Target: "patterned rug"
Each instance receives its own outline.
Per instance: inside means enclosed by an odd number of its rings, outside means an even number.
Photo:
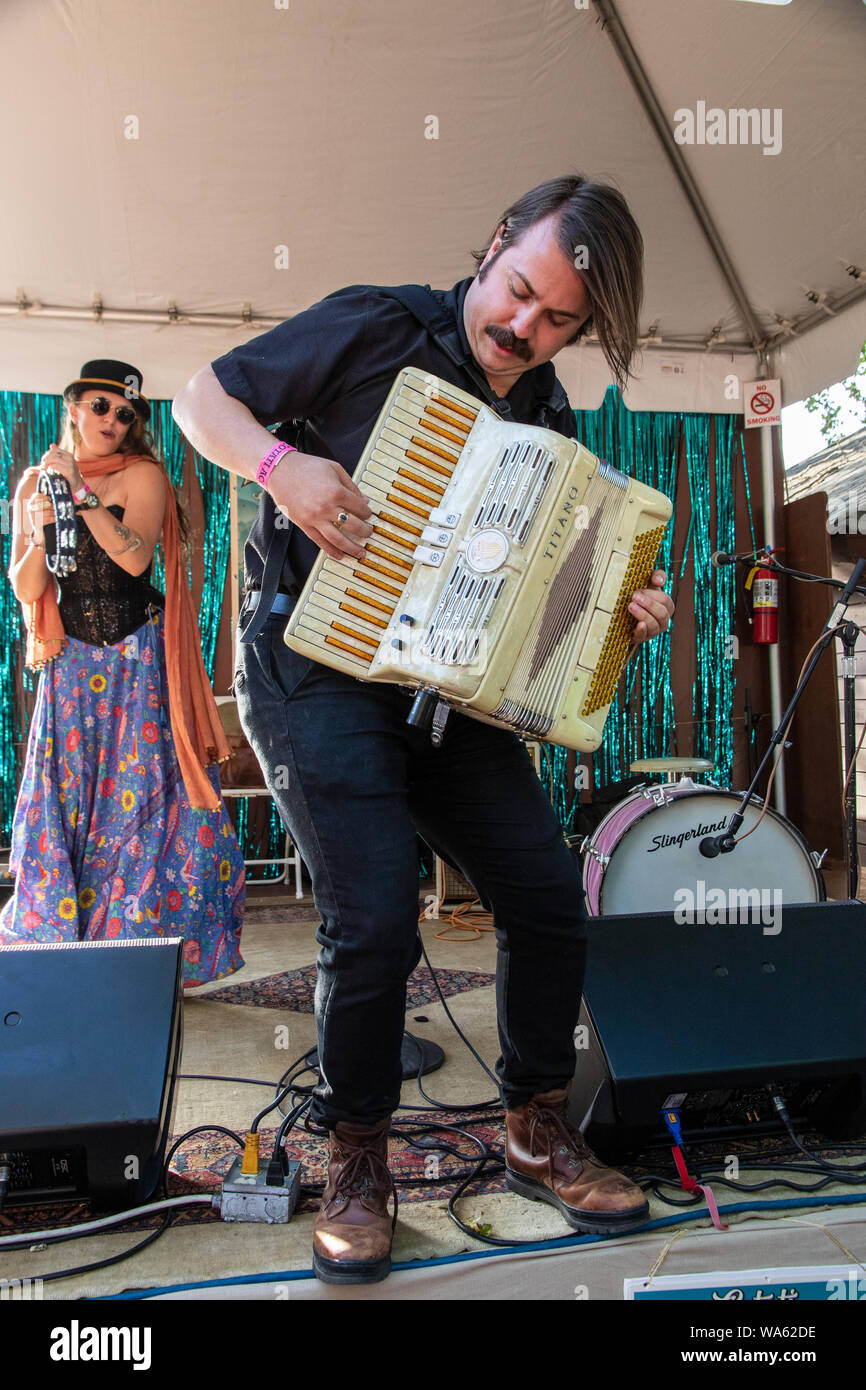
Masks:
[[[403,1111],[398,1122],[412,1128],[412,1144],[398,1134],[392,1134],[389,1145],[389,1163],[401,1204],[435,1200],[445,1203],[463,1176],[467,1176],[478,1162],[479,1148],[464,1136],[441,1128],[430,1134],[430,1115]],[[227,1135],[206,1132],[193,1135],[174,1155],[167,1193],[171,1197],[217,1193],[232,1164],[242,1151]],[[299,1213],[318,1210],[318,1195],[326,1179],[328,1145],[326,1135],[307,1131],[302,1125],[292,1130],[284,1146],[288,1158],[302,1163],[302,1186]],[[101,1214],[92,1210],[88,1201],[6,1207],[0,1215],[0,1234],[4,1235],[76,1224]],[[500,1111],[487,1116],[457,1122],[499,1155],[504,1155],[504,1121]],[[203,1206],[177,1210],[173,1225],[198,1225],[222,1220],[218,1212]],[[490,1164],[490,1177],[472,1185],[472,1194],[506,1191],[501,1167]],[[117,1233],[143,1231],[160,1224],[158,1215],[111,1228]],[[278,1126],[260,1128],[262,1155],[269,1160]],[[180,1135],[171,1135],[169,1147]],[[437,1147],[444,1144],[452,1153]]]
[[[463,1135],[439,1127],[431,1133],[430,1115],[402,1112],[389,1141],[389,1164],[401,1201],[446,1200],[462,1177],[467,1176],[478,1162],[480,1149]],[[216,1190],[240,1152],[226,1136],[202,1134],[192,1137],[175,1156],[169,1185],[170,1195],[187,1195],[204,1190]],[[302,1163],[302,1196],[299,1211],[315,1211],[318,1207],[318,1195],[326,1179],[328,1145],[326,1135],[304,1130],[302,1126],[292,1131],[284,1147],[288,1157]],[[504,1120],[499,1112],[468,1121],[468,1131],[500,1156],[504,1156]],[[473,1192],[500,1192],[506,1190],[501,1168],[490,1165],[491,1177],[472,1187]],[[277,1129],[262,1129],[261,1154],[270,1157]],[[405,1125],[411,1131],[411,1143],[400,1135],[399,1127]],[[467,1121],[460,1120],[461,1128],[467,1128]]]
[[[429,1134],[431,1116],[427,1113],[402,1111],[396,1125],[411,1127],[413,1144],[395,1131],[389,1140],[389,1164],[402,1206],[436,1200],[444,1207],[462,1178],[470,1174],[479,1160],[479,1150],[466,1136],[442,1127]],[[733,1154],[739,1155],[743,1168],[740,1180],[748,1186],[772,1175],[780,1150],[787,1147],[783,1136],[767,1136],[748,1142],[730,1140],[690,1145],[687,1150],[688,1169],[695,1177],[707,1172],[720,1206],[743,1200],[745,1195],[719,1182],[718,1176]],[[206,1132],[193,1135],[175,1154],[168,1183],[169,1197],[217,1193],[234,1160],[243,1152],[227,1135]],[[5,1208],[0,1214],[0,1234],[9,1235],[77,1224],[103,1214],[92,1209],[88,1200]],[[326,1177],[327,1141],[325,1135],[305,1130],[302,1123],[289,1134],[284,1147],[288,1157],[302,1163],[300,1213],[317,1211],[319,1194]],[[676,1180],[664,1193],[676,1200],[678,1184],[669,1149],[647,1150],[616,1166],[636,1181],[659,1173]],[[500,1157],[504,1156],[504,1120],[501,1110],[455,1121]],[[507,1191],[502,1167],[491,1163],[482,1177],[470,1184],[467,1195],[482,1195]],[[172,1224],[182,1226],[208,1224],[222,1219],[216,1210],[203,1206],[177,1210]],[[112,1227],[114,1233],[145,1231],[158,1225],[160,1217],[154,1216]],[[269,1160],[278,1127],[260,1127],[262,1156]],[[699,1197],[689,1199],[681,1191],[676,1205],[662,1205],[657,1214],[670,1215],[683,1206],[700,1205]],[[821,1152],[826,1161],[837,1158],[850,1162],[863,1156],[842,1147]],[[764,1200],[779,1200],[785,1192],[775,1184],[759,1194]],[[807,1147],[826,1145],[826,1138],[810,1131],[803,1136]],[[814,1175],[787,1173],[784,1177],[808,1184],[819,1181]],[[863,1189],[859,1183],[850,1190],[860,1193]],[[170,1144],[181,1136],[172,1134]]]
[[[292,970],[264,976],[249,983],[230,984],[198,997],[205,1002],[214,1001],[235,1005],[254,1006],[312,1014],[314,1010],[314,996],[317,968],[312,964]],[[437,969],[436,975],[443,993],[447,997],[489,986],[495,982],[495,974],[470,971]],[[431,973],[425,966],[419,966],[409,978],[407,989],[407,1009],[438,1001],[439,996]]]
[[[434,1117],[421,1112],[401,1111],[397,1122],[413,1126],[414,1145],[397,1132],[391,1137],[389,1162],[402,1204],[439,1202],[444,1221],[447,1202],[462,1178],[471,1174],[478,1161],[478,1150],[468,1137],[452,1132],[421,1133]],[[226,983],[197,996],[197,1000],[312,1015],[316,974],[314,963],[294,969],[266,974],[248,983]],[[168,1187],[170,1196],[216,1193],[240,1150],[227,1135],[207,1131],[191,1136],[173,1158]],[[0,1234],[17,1234],[74,1224],[97,1215],[86,1200],[23,1207],[7,1206],[0,1214]],[[326,1175],[327,1137],[304,1129],[303,1123],[290,1132],[285,1147],[288,1157],[302,1163],[301,1213],[314,1211]],[[761,1140],[690,1145],[687,1151],[688,1170],[695,1174],[700,1167],[717,1174],[725,1168],[728,1154],[739,1154],[745,1170],[749,1159],[772,1169],[774,1156],[787,1145],[783,1138],[769,1136]],[[494,1110],[456,1119],[443,1114],[441,1122],[460,1125],[500,1156],[504,1152],[503,1112]],[[257,926],[284,926],[288,920],[309,923],[312,955],[315,911],[310,901],[252,908],[247,918]],[[436,976],[446,997],[492,986],[494,974],[471,970],[437,968]],[[632,1177],[675,1174],[669,1149],[646,1150],[621,1166]],[[406,1006],[411,1011],[438,1001],[437,988],[429,970],[422,965],[409,977]],[[493,1164],[469,1187],[469,1196],[505,1192],[503,1168]],[[204,1206],[177,1210],[173,1221],[179,1225],[202,1225],[221,1220],[218,1212]],[[274,1142],[276,1125],[261,1128],[261,1152],[267,1162]],[[158,1216],[112,1228],[133,1234],[159,1224]],[[733,1189],[718,1185],[714,1195],[724,1204],[739,1200]],[[808,1148],[826,1142],[820,1135],[801,1135]],[[761,1173],[743,1171],[744,1183],[758,1183]],[[783,1193],[777,1186],[760,1195],[777,1199]],[[666,1206],[662,1213],[669,1216],[679,1208]],[[814,1175],[801,1179],[806,1183],[818,1181]],[[675,1198],[677,1189],[667,1188],[665,1193]],[[206,1117],[213,1118],[216,1112],[210,1105]]]
[[[315,950],[314,933],[320,921],[314,905],[309,897],[304,900],[295,900],[291,898],[282,899],[273,906],[257,903],[252,905],[248,903],[245,914],[245,925],[283,926],[289,923],[309,923],[311,931],[311,947]]]

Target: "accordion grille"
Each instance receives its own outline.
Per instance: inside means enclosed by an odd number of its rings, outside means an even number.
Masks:
[[[525,544],[556,467],[556,459],[550,451],[522,439],[503,451],[491,473],[490,481],[473,520],[474,528],[496,527],[508,533],[520,547]]]
[[[661,526],[645,532],[636,538],[616,605],[612,614],[606,638],[581,713],[585,718],[612,701],[626,659],[635,621],[627,609],[635,590],[647,585],[666,526]]]
[[[490,620],[492,612],[505,587],[504,577],[478,575],[469,568],[459,559],[449,575],[439,601],[427,627],[422,647],[423,653],[435,661],[447,665],[463,665],[475,660],[479,650],[482,635]]]

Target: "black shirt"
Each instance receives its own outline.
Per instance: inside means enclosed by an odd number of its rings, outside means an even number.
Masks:
[[[305,419],[304,452],[333,459],[352,475],[397,373],[407,365],[429,372],[478,397],[478,384],[447,356],[419,320],[382,287],[354,286],[336,292],[286,322],[215,360],[212,368],[226,393],[244,403],[259,422],[267,427],[296,419]],[[522,374],[507,395],[510,421],[536,425],[542,405],[557,384],[553,368],[549,362]],[[245,547],[245,585],[260,588],[265,555],[275,528],[276,508],[265,492]],[[280,586],[288,592],[298,591],[314,563],[319,548],[295,525]],[[447,291],[433,290],[435,296],[454,316],[462,348],[472,361],[463,323],[463,306],[471,277]],[[567,404],[547,425],[570,438],[576,438],[575,417]]]

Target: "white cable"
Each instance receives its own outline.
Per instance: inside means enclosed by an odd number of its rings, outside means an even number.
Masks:
[[[123,1223],[135,1217],[155,1213],[176,1207],[203,1204],[213,1205],[217,1199],[215,1194],[197,1196],[177,1197],[126,1210],[115,1215],[76,1225],[44,1231],[31,1232],[18,1235],[0,1237],[0,1248],[16,1245],[25,1245],[64,1236],[83,1235]],[[9,1207],[5,1212],[9,1215]]]

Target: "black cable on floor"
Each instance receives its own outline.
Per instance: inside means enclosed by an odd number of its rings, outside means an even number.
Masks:
[[[300,1116],[310,1105],[309,1099],[304,1099],[299,1103],[284,1118],[275,1137],[272,1155],[272,1161],[277,1159],[284,1137],[292,1128]]]
[[[223,1134],[230,1138],[243,1150],[244,1142],[239,1136],[232,1131],[220,1125],[203,1125],[194,1128],[178,1138],[168,1152],[163,1164],[161,1179],[162,1195],[168,1199],[168,1191],[167,1187],[170,1164],[173,1157],[178,1148],[191,1138],[200,1133],[207,1132],[215,1132]]]
[[[182,1074],[178,1073],[177,1080],[201,1080],[227,1082],[252,1085],[271,1089],[280,1084],[272,1081],[262,1081],[239,1077],[231,1077],[208,1074]]]
[[[430,962],[420,931],[418,935],[423,958],[431,975],[444,1010],[452,1026],[467,1048],[493,1083],[498,1088],[498,1082],[496,1077],[463,1032],[450,1010],[434,970]],[[502,1106],[499,1099],[470,1106],[446,1107],[424,1093],[419,1080],[419,1089],[422,1095],[437,1108],[458,1109],[473,1109],[494,1108]]]
[[[163,1216],[159,1227],[140,1242],[128,1250],[116,1255],[90,1264],[38,1276],[42,1283],[85,1274],[119,1263],[131,1257],[156,1241],[169,1228],[174,1216],[174,1212],[166,1212]],[[96,1231],[88,1234],[97,1234]]]
[[[765,1088],[770,1092],[773,1103],[791,1140],[799,1152],[803,1154],[811,1163],[831,1172],[838,1172],[849,1173],[858,1172],[862,1173],[866,1172],[866,1162],[848,1166],[841,1170],[836,1169],[833,1164],[806,1149],[796,1136],[786,1107],[783,1099],[770,1084]]]

